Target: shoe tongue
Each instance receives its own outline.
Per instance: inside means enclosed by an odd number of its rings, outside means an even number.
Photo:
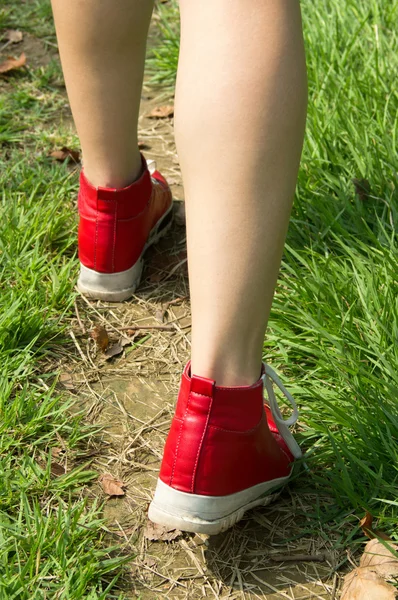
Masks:
[[[203,378],[192,374],[191,379],[191,386],[190,388],[192,392],[203,395],[212,397],[213,395],[215,385],[215,381],[205,378]]]

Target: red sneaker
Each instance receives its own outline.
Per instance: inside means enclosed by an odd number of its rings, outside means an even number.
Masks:
[[[264,365],[262,378],[252,386],[242,387],[221,387],[211,380],[191,375],[189,362],[184,371],[175,414],[166,443],[162,464],[154,498],[149,508],[149,518],[156,523],[186,531],[214,534],[222,532],[240,520],[246,511],[256,506],[266,506],[279,495],[282,486],[287,483],[292,472],[292,463],[302,455],[300,448],[287,427],[294,424],[299,416],[296,404],[275,373],[268,365]],[[283,419],[276,400],[271,379],[276,383],[294,407],[293,415],[287,420]],[[269,405],[263,405],[264,384],[267,390]]]
[[[77,288],[84,294],[90,297],[107,301],[123,301],[130,297],[135,291],[140,281],[143,267],[143,255],[147,248],[156,242],[164,235],[171,224],[172,214],[172,195],[166,181],[157,170],[151,174],[143,157],[143,173],[137,181],[124,189],[96,188],[92,186],[81,171],[78,204],[80,219],[78,236],[79,256],[81,267]]]

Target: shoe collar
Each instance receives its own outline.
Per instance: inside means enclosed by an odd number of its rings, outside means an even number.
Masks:
[[[183,386],[187,392],[192,391],[199,394],[214,397],[215,393],[219,402],[232,406],[236,401],[240,402],[242,392],[244,392],[248,410],[250,410],[250,405],[256,406],[259,400],[263,403],[264,392],[267,391],[268,402],[274,421],[281,435],[286,442],[290,450],[295,458],[300,458],[302,455],[301,449],[288,429],[297,422],[299,415],[298,407],[293,397],[285,387],[276,373],[268,364],[262,363],[262,373],[260,379],[251,386],[237,386],[231,387],[221,386],[217,386],[215,381],[207,378],[191,375],[191,362],[189,361],[186,366],[183,373]],[[274,390],[273,383],[276,384],[293,408],[293,412],[289,418],[284,419],[279,406],[277,400]]]

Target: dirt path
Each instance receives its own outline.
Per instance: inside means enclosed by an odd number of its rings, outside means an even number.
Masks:
[[[126,496],[106,501],[105,514],[108,526],[126,550],[137,552],[129,573],[123,583],[123,590],[131,590],[131,597],[149,598],[252,598],[283,599],[335,598],[337,580],[332,573],[339,559],[332,551],[329,540],[304,533],[310,528],[306,517],[316,500],[310,493],[303,496],[287,489],[278,505],[255,511],[230,531],[214,537],[184,534],[171,541],[153,541],[147,527],[146,511],[155,485],[165,439],[171,419],[181,371],[189,355],[190,341],[190,312],[186,263],[185,227],[175,222],[170,235],[148,254],[142,285],[136,297],[124,304],[93,303],[80,298],[76,305],[84,333],[77,317],[72,326],[76,340],[86,360],[63,366],[67,386],[87,409],[89,422],[106,426],[101,441],[97,443],[93,466],[101,473],[109,472],[126,483]],[[144,116],[164,101],[145,89],[140,120],[140,140],[145,143],[145,156],[157,161],[158,167],[171,181],[175,199],[182,200],[183,192],[172,130],[172,120],[153,120]],[[137,330],[133,345],[126,345],[123,353],[109,360],[99,353],[89,333],[97,325],[104,326],[114,344],[126,336],[125,327],[171,325],[170,330]],[[284,556],[299,555],[295,561],[284,561]],[[102,496],[99,486],[94,492]]]
[[[120,543],[122,550],[136,555],[120,584],[130,598],[253,598],[306,600],[312,598],[335,600],[339,579],[334,571],[341,558],[332,548],[331,542],[320,532],[314,537],[314,521],[309,517],[317,503],[316,492],[296,493],[293,485],[286,490],[277,505],[254,511],[230,531],[214,537],[182,534],[169,541],[151,539],[146,513],[155,485],[165,439],[171,419],[181,372],[190,351],[190,311],[186,259],[185,227],[181,220],[181,203],[176,202],[177,217],[169,236],[148,253],[142,284],[137,295],[130,301],[120,305],[88,301],[80,297],[76,301],[76,318],[70,322],[71,346],[65,349],[66,358],[58,364],[61,375],[60,387],[77,401],[77,407],[84,408],[89,422],[105,428],[91,443],[92,468],[100,474],[108,471],[126,484],[126,496],[106,500],[104,513],[109,531],[110,544]],[[151,119],[146,116],[155,106],[170,104],[173,100],[146,87],[143,92],[140,122],[140,137],[146,157],[156,160],[158,168],[169,180],[176,200],[183,201],[183,189],[173,136],[173,119]],[[98,349],[90,334],[96,326],[105,327],[112,345],[128,340],[121,353],[108,359]],[[26,41],[37,54],[37,64],[46,64],[46,50],[39,40],[27,37]],[[74,128],[67,108],[61,116],[63,129]],[[105,497],[99,484],[86,491],[91,497]],[[168,329],[138,329],[130,336],[127,328],[166,325]]]

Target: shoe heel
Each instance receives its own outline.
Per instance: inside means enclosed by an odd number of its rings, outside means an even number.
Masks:
[[[226,496],[208,496],[182,492],[171,487],[159,479],[153,500],[149,507],[148,514],[149,519],[170,529],[178,529],[189,532],[204,533],[210,535],[215,535],[230,528],[242,518],[246,511],[258,506],[266,506],[278,498],[281,492],[281,487],[288,482],[289,477],[284,477],[277,480],[262,483],[237,493]]]
[[[80,273],[77,284],[78,290],[87,297],[99,300],[114,302],[121,302],[131,297],[135,292],[140,282],[142,274],[144,262],[142,256],[131,268],[125,271],[117,273],[100,273],[86,267],[82,264],[80,266]]]

